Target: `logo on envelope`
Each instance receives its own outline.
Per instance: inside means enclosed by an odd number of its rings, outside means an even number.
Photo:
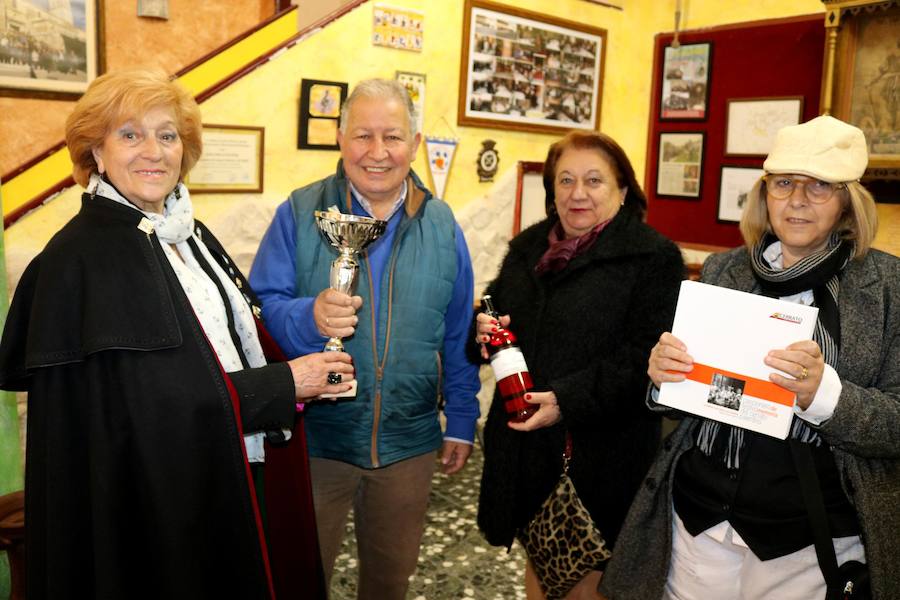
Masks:
[[[775,312],[770,315],[770,318],[778,319],[784,321],[797,324],[802,324],[802,318],[800,317],[779,312]]]

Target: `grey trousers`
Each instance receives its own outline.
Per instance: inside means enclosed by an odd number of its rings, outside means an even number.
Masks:
[[[310,458],[310,466],[318,533],[326,584],[330,585],[334,564],[343,539],[349,510],[353,508],[358,551],[359,575],[357,596],[359,600],[404,600],[410,576],[415,571],[431,486],[431,479],[436,466],[436,452],[430,452],[382,468],[366,469],[339,461],[320,458]]]

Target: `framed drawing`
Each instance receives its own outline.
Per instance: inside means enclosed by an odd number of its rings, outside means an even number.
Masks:
[[[338,82],[304,79],[301,83],[298,136],[298,149],[339,150],[337,139],[341,107],[348,93],[348,83]]]
[[[896,190],[891,195],[887,181],[892,181],[894,187],[900,178],[900,98],[897,92],[900,81],[900,47],[897,42],[900,37],[900,1],[874,2],[826,0],[826,64],[823,70],[823,91],[822,108],[836,117],[852,123],[862,129],[868,142],[869,164],[864,180],[885,180],[886,194],[882,195],[870,186],[877,199],[897,198]]]
[[[424,13],[411,9],[394,7],[376,3],[373,8],[373,30],[372,41],[374,45],[421,52],[423,47],[423,35]]]
[[[801,122],[803,111],[803,98],[799,96],[793,97],[727,99],[725,156],[767,156],[774,142],[775,133],[784,126],[795,125]]]
[[[201,157],[185,179],[185,184],[192,193],[250,193],[263,191],[264,133],[263,127],[204,124],[202,133],[203,151]]]
[[[55,99],[74,98],[83,93],[89,84],[100,72],[102,47],[101,34],[100,0],[68,0],[40,3],[17,0],[0,0],[0,92],[4,95],[51,98]]]
[[[596,130],[599,125],[606,46],[606,30],[483,0],[465,0],[459,97],[458,124],[462,125],[550,133],[562,133],[571,129]]]
[[[517,182],[513,220],[512,236],[515,237],[522,230],[546,218],[545,200],[546,196],[543,186],[543,162],[519,161],[517,165]]]
[[[712,43],[700,43],[698,44],[682,44],[676,48],[669,46],[664,47],[661,94],[660,101],[660,120],[704,120],[707,115],[711,53]]]
[[[660,133],[659,140],[656,191],[657,196],[665,196],[687,198],[699,198],[702,169],[703,148],[705,136],[704,132],[679,132],[675,133]]]
[[[417,131],[424,134],[425,85],[426,81],[426,75],[412,72],[396,71],[395,76],[396,80],[405,86],[415,108]]]
[[[721,169],[717,218],[717,222],[735,223],[739,222],[748,198],[749,191],[753,186],[764,174],[763,169],[759,168],[732,166],[722,166]]]

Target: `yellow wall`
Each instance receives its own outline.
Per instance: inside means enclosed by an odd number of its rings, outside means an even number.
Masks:
[[[460,127],[456,123],[463,12],[462,0],[392,0],[390,5],[417,9],[425,14],[424,52],[417,53],[372,46],[370,42],[373,2],[366,3],[305,40],[202,104],[205,123],[265,126],[265,191],[254,200],[270,206],[283,200],[292,189],[332,173],[339,154],[335,151],[297,151],[296,144],[300,80],[306,78],[345,81],[351,85],[368,76],[393,77],[396,70],[422,72],[427,75],[425,122],[425,134],[459,137],[460,142],[445,192],[446,199],[456,210],[487,192],[492,184],[479,183],[474,163],[484,139],[497,141],[501,173],[514,167],[517,160],[542,160],[555,136],[484,128]],[[620,142],[632,159],[640,181],[645,168],[647,128],[649,113],[653,40],[655,33],[673,30],[675,0],[631,0],[623,11],[603,7],[580,0],[498,0],[504,4],[582,22],[608,29],[608,44],[600,128]],[[692,29],[745,21],[825,12],[819,0],[751,0],[724,2],[717,0],[684,0],[681,27]],[[247,200],[247,195],[194,195],[197,216],[206,220]],[[41,214],[41,223],[27,229],[47,230],[42,234],[22,231],[22,235],[46,237],[61,226],[65,216],[77,210],[78,190],[71,190],[52,203],[69,204],[72,208],[54,207],[62,220]],[[430,184],[423,148],[413,168]],[[19,224],[10,229],[9,246],[15,245]],[[882,220],[897,218],[883,210]],[[36,215],[23,218],[22,223],[35,219]]]
[[[266,197],[283,197],[293,188],[332,172],[338,152],[295,150],[300,78],[346,81],[352,85],[363,78],[375,76],[392,77],[397,69],[427,74],[425,121],[425,134],[460,138],[444,197],[455,209],[484,194],[491,186],[478,180],[475,164],[482,140],[495,139],[500,157],[500,172],[513,168],[518,160],[542,160],[555,136],[456,125],[463,13],[462,0],[394,0],[390,4],[425,12],[425,42],[422,54],[372,46],[369,41],[373,4],[368,2],[203,105],[204,119],[209,122],[266,125]],[[649,112],[653,39],[656,33],[673,29],[675,0],[637,0],[627,3],[624,12],[577,0],[499,0],[503,4],[607,28],[608,42],[600,128],[620,142],[634,163],[639,180],[643,180]],[[773,0],[732,2],[685,0],[682,28],[696,28],[741,21],[825,12],[819,0]],[[423,148],[413,167],[430,184]]]

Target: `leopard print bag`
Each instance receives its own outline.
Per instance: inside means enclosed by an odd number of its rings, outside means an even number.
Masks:
[[[600,570],[611,554],[601,533],[578,496],[568,472],[572,444],[571,435],[567,432],[563,472],[558,483],[532,520],[517,535],[529,558],[548,600],[563,599],[569,591],[591,571]]]

